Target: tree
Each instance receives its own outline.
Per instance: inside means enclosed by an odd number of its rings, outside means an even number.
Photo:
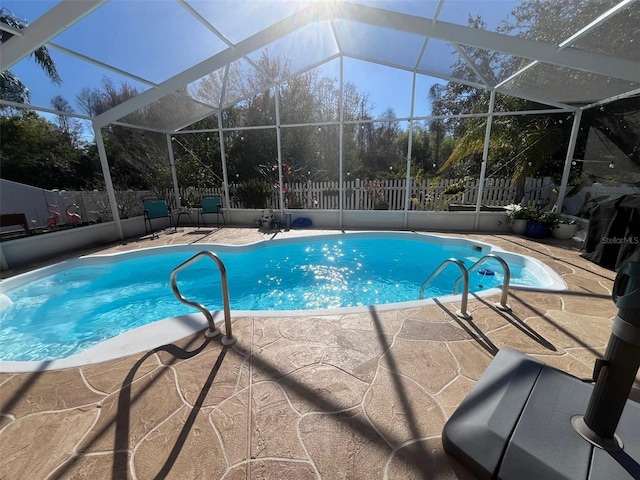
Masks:
[[[522,191],[526,176],[551,176],[556,183],[560,183],[573,117],[565,113],[503,116],[494,118],[490,138],[487,176],[511,176]],[[554,1],[528,0],[521,3],[512,11],[511,20],[500,27],[499,32],[508,34],[515,33],[522,37],[555,43],[565,40],[566,32],[579,30],[609,7],[601,1],[586,2],[581,0]],[[616,113],[620,107],[601,108],[584,112],[575,157],[581,159],[587,132],[591,126],[598,129],[632,159],[637,156],[638,135],[632,107],[623,114]],[[455,147],[441,169],[474,176],[479,173],[487,119],[469,118],[448,123],[456,139]],[[463,112],[472,113],[485,113],[488,109],[489,93],[449,81],[443,96],[433,95],[434,114]],[[615,52],[627,41],[617,32],[633,32],[640,19],[638,9],[629,9],[610,20],[618,25],[617,29],[597,29],[578,41],[581,48],[594,48],[599,52],[605,44],[607,51]],[[528,61],[468,47],[462,47],[477,69],[492,78],[506,78],[523,67]],[[535,110],[548,107],[528,100],[496,94],[495,111]],[[465,61],[460,58],[454,67],[454,76],[470,79],[474,74]],[[572,74],[572,89],[580,89],[583,81],[590,77],[589,73]],[[480,27],[484,25],[481,17],[469,18],[469,26]],[[519,81],[533,82],[528,73],[520,80],[518,76],[512,81],[516,87]],[[634,99],[627,99],[615,103],[633,105]],[[539,87],[544,84],[546,78],[536,78]],[[571,173],[576,177],[580,172],[579,164]],[[610,38],[601,36],[607,32],[616,31]]]
[[[501,33],[514,34],[529,39],[559,44],[568,38],[568,32],[578,32],[608,10],[612,4],[604,0],[526,0],[515,7],[508,20],[497,30]],[[630,4],[626,9],[606,21],[605,28],[601,27],[590,30],[587,34],[572,42],[571,46],[579,49],[633,59],[635,51],[630,51],[629,46],[637,35],[637,26],[640,22],[640,9]],[[559,75],[569,87],[564,92],[569,98],[573,98],[573,92],[579,92],[583,99],[596,85],[600,86],[603,81],[600,75],[571,69],[546,66],[531,69],[511,82],[512,87],[518,89],[522,83],[524,88],[535,83],[537,89],[557,88],[557,79]],[[502,68],[513,73],[525,66],[530,61],[514,58],[504,60]]]
[[[57,115],[57,119],[58,127],[61,133],[68,136],[70,142],[78,147],[83,129],[82,125],[78,119],[70,115],[66,115],[63,113],[71,113],[73,110],[67,100],[59,95],[52,99],[51,103],[53,108],[61,113]]]
[[[80,110],[85,112],[88,116],[93,117],[98,114],[98,110],[102,108],[102,95],[100,91],[96,89],[91,89],[88,87],[84,87],[76,97],[76,102],[80,109]]]
[[[413,124],[411,158],[413,177],[416,179],[421,179],[430,173],[434,173],[433,162],[432,141],[430,133],[420,124]],[[401,133],[397,141],[398,145],[399,151],[404,152],[408,152],[409,134],[408,130]]]
[[[177,178],[180,185],[200,188],[204,188],[223,185],[222,166],[218,133],[205,132],[180,135],[175,135],[172,139]],[[192,130],[204,130],[216,128],[217,123],[214,117],[208,117],[191,126]]]
[[[374,178],[388,177],[394,175],[394,167],[397,174],[399,167],[405,165],[407,149],[403,150],[402,146],[399,142],[401,131],[396,115],[393,109],[389,108],[381,115],[387,121],[376,122],[373,127],[370,137],[366,141],[367,145],[364,152],[362,159],[365,166],[365,174]]]
[[[442,118],[435,118],[429,122],[429,131],[434,135],[434,148],[433,163],[437,167],[441,165],[440,148],[446,132],[446,126]],[[446,90],[445,86],[441,84],[435,84],[430,87],[428,94],[428,100],[432,107],[432,115],[438,117],[444,113],[444,107],[442,103]]]
[[[493,118],[487,163],[491,168],[486,172],[489,176],[498,174],[511,176],[521,189],[527,176],[548,174],[551,170],[559,178],[556,165],[562,165],[566,152],[570,122],[562,122],[567,116],[548,115],[518,115]],[[439,171],[449,170],[457,176],[478,176],[480,172],[487,121],[486,117],[448,120],[447,127],[456,140],[455,147]],[[489,105],[489,92],[453,82],[449,82],[443,91],[439,88],[429,93],[434,115],[469,113],[487,113]],[[499,78],[506,78],[522,66],[521,59],[511,60],[502,53],[467,47],[463,47],[467,57],[490,84],[495,84]],[[534,110],[542,107],[533,101],[503,95],[496,95],[494,110],[501,111]],[[464,59],[460,57],[454,66],[454,77],[473,80],[476,74]],[[468,17],[469,26],[476,28],[487,28],[481,17]]]
[[[225,148],[229,175],[244,180],[264,176],[263,172],[272,169],[277,163],[278,154],[276,136],[276,91],[279,98],[281,153],[283,160],[291,166],[293,172],[303,172],[305,179],[309,178],[308,172],[313,172],[313,179],[337,180],[340,154],[340,129],[333,125],[302,126],[311,123],[337,122],[339,118],[341,101],[345,122],[371,119],[367,96],[358,92],[355,85],[347,83],[343,86],[342,100],[336,78],[321,77],[316,69],[293,76],[290,71],[290,61],[284,58],[274,58],[265,53],[256,63],[258,69],[250,71],[248,76],[242,78],[235,64],[229,67],[228,75],[222,70],[214,73],[200,81],[192,96],[212,105],[221,104],[220,92],[227,91],[223,104],[231,98],[241,99],[234,106],[225,108],[222,113],[224,128],[235,127],[239,128],[259,126],[264,128],[225,133]],[[363,169],[364,148],[371,149],[373,126],[370,122],[361,124],[345,123],[343,138],[343,155],[350,171]],[[288,79],[274,88],[265,79]],[[361,148],[356,147],[359,141]]]
[[[113,124],[102,129],[103,137],[113,183],[116,189],[151,189],[159,192],[171,186],[171,177],[165,135]],[[89,115],[98,115],[137,95],[138,91],[126,82],[116,85],[109,79],[104,77],[101,87],[93,89],[83,89],[78,96],[78,103]],[[169,115],[180,116],[179,106],[159,102],[140,111],[134,112],[121,121],[135,125],[156,124],[163,112],[170,112]]]
[[[30,99],[30,93],[28,88],[24,85],[22,81],[9,70],[0,73],[0,99],[21,103],[28,103]],[[55,65],[46,46],[41,46],[31,54],[37,64],[42,68],[45,73],[53,83],[58,84],[62,82]],[[16,29],[25,29],[29,24],[15,17],[15,15],[3,6],[0,10],[0,22],[8,25]],[[4,43],[14,36],[14,34],[4,30],[0,30],[0,45]],[[0,105],[0,109],[4,108]]]
[[[92,156],[90,152],[72,142],[69,135],[33,112],[27,111],[22,114],[0,117],[0,143],[3,147],[0,151],[0,166],[3,178],[47,189],[92,189],[97,187],[101,175],[97,156]]]

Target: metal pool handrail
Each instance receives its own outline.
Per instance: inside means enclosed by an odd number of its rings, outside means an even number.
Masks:
[[[504,259],[495,254],[487,254],[481,258],[468,269],[468,273],[475,271],[480,265],[491,259],[497,260],[502,266],[504,271],[504,275],[501,298],[499,303],[494,304],[495,307],[503,311],[511,311],[511,307],[507,303],[507,299],[509,290],[510,278],[510,268]],[[454,294],[457,294],[459,283],[462,277],[459,277],[454,284]]]
[[[461,304],[461,308],[455,313],[459,318],[469,319],[473,317],[467,312],[467,308],[469,287],[469,279],[468,272],[462,261],[453,257],[444,260],[440,265],[421,286],[419,298],[424,299],[424,291],[429,283],[442,272],[447,265],[451,263],[455,264],[460,268],[464,282]]]
[[[171,287],[174,294],[178,300],[201,311],[208,321],[209,329],[205,334],[206,337],[215,337],[221,333],[220,328],[216,327],[212,314],[207,308],[197,302],[186,299],[180,292],[177,285],[176,278],[179,271],[196,262],[202,257],[206,256],[213,260],[217,265],[220,272],[225,322],[226,335],[222,337],[221,342],[224,345],[230,345],[236,343],[237,337],[232,336],[232,331],[227,278],[226,269],[223,262],[215,253],[207,251],[201,251],[172,270],[170,280]]]

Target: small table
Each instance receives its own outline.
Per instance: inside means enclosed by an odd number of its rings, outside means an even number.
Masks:
[[[178,211],[178,215],[175,226],[176,230],[180,223],[180,219],[182,215],[187,215],[191,220],[191,222],[195,224],[197,222],[193,222],[193,219],[192,214],[195,213],[197,214],[197,209],[189,209],[183,208],[179,210]]]

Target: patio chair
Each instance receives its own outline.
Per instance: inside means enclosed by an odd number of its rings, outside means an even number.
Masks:
[[[202,217],[202,221],[203,225],[207,226],[205,219],[205,214],[216,214],[217,227],[220,227],[220,216],[222,216],[223,223],[226,225],[226,223],[222,209],[222,204],[221,197],[217,196],[212,197],[203,197],[202,199],[201,208],[198,215],[198,229],[200,226],[200,217]]]
[[[169,218],[169,226],[173,227],[173,218],[170,210],[165,201],[151,201],[143,203],[143,209],[145,224],[145,231],[147,234],[150,230],[154,235],[155,231],[152,226],[152,219]]]

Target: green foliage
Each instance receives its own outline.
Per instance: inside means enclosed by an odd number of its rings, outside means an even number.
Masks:
[[[522,219],[533,222],[551,225],[559,222],[560,216],[554,212],[543,210],[541,205],[532,204],[528,206],[514,205],[510,205],[506,207],[506,216],[508,220]]]
[[[184,187],[207,188],[222,185],[222,170],[219,137],[216,133],[176,135],[173,139],[173,147],[178,184]],[[210,129],[215,127],[216,122],[210,117],[199,122],[194,128]]]
[[[159,191],[172,186],[171,174],[169,163],[166,137],[164,134],[142,131],[118,125],[110,125],[101,129],[114,187],[121,190],[133,189]],[[137,95],[137,89],[125,82],[116,85],[108,79],[104,79],[101,86],[93,89],[85,88],[78,94],[77,102],[88,115],[97,115],[114,107]],[[152,125],[168,119],[161,117],[163,109],[179,116],[180,112],[176,105],[157,102],[148,108],[127,116],[127,121],[133,124]]]
[[[405,123],[397,120],[394,110],[388,109],[374,122],[374,106],[358,87],[348,82],[341,86],[336,78],[323,77],[318,69],[293,75],[290,60],[265,53],[255,62],[272,79],[288,79],[278,86],[280,124],[276,125],[275,87],[270,87],[258,70],[243,71],[234,63],[228,75],[216,71],[198,82],[197,98],[218,106],[222,92],[226,92],[225,102],[240,99],[236,105],[222,109],[220,120],[214,115],[200,120],[186,129],[197,133],[175,134],[180,144],[174,143],[175,167],[180,187],[204,188],[222,184],[222,153],[217,128],[225,128],[222,136],[229,180],[235,182],[264,177],[264,170],[278,164],[278,159],[291,166],[292,173],[283,177],[283,182],[338,181],[339,159],[342,154],[345,178],[376,179],[405,177],[410,136]],[[433,118],[422,123],[413,121],[411,139],[411,177],[420,180],[445,171],[449,178],[479,175],[487,120],[467,115],[488,112],[489,90],[469,86],[478,82],[478,76],[460,54],[451,75],[469,80],[469,85],[452,82],[433,85],[420,101],[430,104]],[[557,183],[565,157],[571,121],[565,114],[557,115],[494,116],[490,142],[487,176],[511,177],[519,181],[528,176],[550,175]],[[72,142],[62,137],[48,144],[41,139],[31,141],[24,131],[14,140],[3,137],[3,176],[27,183],[34,181],[62,189],[70,183],[66,176],[76,176],[88,186],[102,183],[96,146],[85,149],[81,146],[63,152]],[[112,124],[102,130],[113,182],[117,189],[161,189],[173,187],[165,135],[143,132]],[[508,24],[499,30],[536,38],[548,31],[558,35],[567,27],[556,18],[573,18],[580,25],[595,9],[583,1],[549,2],[527,0],[518,4]],[[84,88],[75,100],[84,114],[96,116],[138,95],[136,87],[105,80],[98,88]],[[171,124],[188,117],[184,103],[171,94],[126,117],[123,121],[141,125]],[[519,60],[500,53],[461,46],[465,54],[492,85],[520,68]],[[624,153],[637,156],[637,130],[626,118],[611,116],[599,124],[611,139],[624,137]],[[546,107],[531,101],[496,94],[496,111],[534,110]],[[64,122],[70,117],[60,115],[57,132],[73,133],[73,125]],[[71,111],[67,100],[60,98],[52,99],[56,110]],[[19,87],[8,72],[3,72],[7,92]],[[469,27],[486,29],[481,17],[470,17]],[[46,56],[35,58],[45,69],[49,62]],[[55,129],[38,136],[51,139]],[[344,118],[343,127],[328,124]],[[269,180],[273,184],[280,180],[276,172]],[[591,111],[584,112],[583,121],[591,117]],[[3,42],[12,34],[1,32]],[[548,7],[556,13],[549,17]]]
[[[101,172],[99,161],[92,152],[76,145],[72,138],[64,131],[32,112],[27,111],[23,114],[0,118],[0,168],[2,172],[2,178],[48,189],[93,189],[100,186]]]
[[[202,202],[201,196],[195,191],[190,191],[186,197],[181,199],[181,206],[189,208],[198,208],[201,206]]]
[[[466,188],[464,179],[460,181],[456,182],[449,185],[445,188],[444,193],[452,195],[460,193],[465,191]]]
[[[355,84],[321,76],[320,68],[293,75],[291,59],[270,56],[266,51],[256,61],[258,68],[245,71],[236,63],[200,79],[195,97],[211,105],[218,105],[224,92],[223,103],[239,101],[221,111],[220,124],[217,116],[205,117],[187,128],[194,133],[176,135],[182,144],[174,144],[175,165],[179,186],[201,188],[222,185],[222,150],[217,129],[221,128],[229,181],[259,178],[280,159],[293,169],[282,182],[339,181],[339,157],[344,158],[343,171],[352,179],[404,178],[409,150],[412,179],[424,179],[445,171],[450,178],[479,175],[487,120],[468,116],[487,113],[490,95],[488,89],[477,88],[479,71],[489,85],[496,85],[530,61],[499,52],[465,46],[452,68],[451,77],[466,79],[468,83],[433,84],[420,100],[431,106],[432,118],[422,124],[413,121],[410,150],[407,125],[398,121],[394,111],[388,108],[374,123],[374,106]],[[21,121],[2,119],[2,177],[56,188],[95,187],[103,183],[96,146],[79,146],[77,130],[66,115],[58,115],[57,128],[24,113]],[[487,176],[510,177],[521,183],[526,176],[550,176],[558,183],[566,153],[571,117],[564,114],[494,116],[490,140]],[[139,131],[112,124],[102,130],[113,182],[116,189],[145,189],[158,190],[172,186],[165,135]],[[602,13],[604,2],[526,0],[519,3],[498,31],[557,44],[569,29],[578,30]],[[632,159],[637,161],[640,138],[636,120],[614,108],[615,103],[585,112],[577,149],[577,158],[589,128],[596,128]],[[75,101],[88,116],[98,115],[140,94],[134,86],[105,79],[99,87],[82,89]],[[179,124],[190,115],[179,95],[168,95],[129,115],[122,122],[140,125]],[[1,97],[19,102],[28,99],[28,89],[9,71],[0,73]],[[496,94],[495,111],[536,110],[549,107],[527,100]],[[33,59],[55,83],[61,80],[45,46],[34,51]],[[631,9],[609,20],[618,23],[617,31],[632,31],[640,20],[638,9]],[[626,38],[602,38],[599,30],[589,35],[590,43],[611,45],[614,50],[627,46]],[[0,21],[20,30],[27,25],[2,7]],[[70,104],[63,98],[52,99],[55,110],[71,112]],[[480,16],[468,18],[469,27],[484,30],[488,27]],[[0,31],[0,45],[13,36],[12,31]],[[278,91],[280,124],[276,125],[276,87]],[[580,176],[581,163],[572,169],[571,180]],[[275,87],[264,79],[287,79]],[[343,126],[328,124],[344,118]],[[637,106],[640,99],[623,99]],[[182,88],[178,94],[194,95]],[[271,184],[280,180],[276,172]]]
[[[303,206],[303,201],[302,197],[298,194],[294,192],[295,193],[291,193],[288,197],[288,200],[287,207],[291,209],[296,208],[302,208]]]
[[[566,217],[560,214],[553,212],[547,213],[544,217],[544,222],[553,225],[557,225],[561,224],[568,225],[572,225],[576,224],[576,220],[572,218]]]
[[[550,176],[556,183],[560,183],[573,117],[564,113],[497,117],[493,119],[488,156],[487,176],[512,177],[521,189],[526,176]],[[537,0],[525,0],[516,6],[498,32],[554,43],[562,41],[568,31],[576,31],[603,12],[606,6],[600,1],[571,0],[552,2]],[[447,176],[476,175],[483,154],[486,120],[471,118],[448,118],[443,121],[447,133],[457,139],[455,147],[441,171],[447,170]],[[596,128],[632,159],[637,158],[637,147],[640,136],[629,115],[616,116],[614,102],[604,107],[586,110],[582,117],[582,124],[576,147],[576,158],[581,158],[590,128]],[[446,85],[434,85],[428,93],[433,115],[444,115],[487,112],[489,103],[489,91],[449,81]],[[478,70],[488,77],[491,84],[500,83],[495,80],[507,78],[527,64],[529,60],[489,51],[462,46],[464,52]],[[532,101],[496,94],[494,111],[507,112],[547,109],[550,107]],[[599,36],[605,32],[600,30],[589,36],[593,46],[606,44],[612,52],[629,40],[620,35]],[[632,31],[640,20],[640,9],[614,18],[619,24],[615,31]],[[473,80],[474,72],[461,55],[453,67],[452,77]],[[579,90],[591,74],[566,78],[572,89]],[[511,85],[518,91],[518,82],[524,81],[523,92],[533,80],[531,76],[525,75],[512,80]],[[470,27],[484,29],[486,25],[481,17],[470,17],[467,22]],[[545,84],[546,78],[542,75],[535,79],[537,89],[553,88]],[[626,104],[635,102],[632,98],[621,101]],[[579,174],[580,165],[571,172]],[[605,108],[609,109],[610,115],[603,115]]]
[[[537,215],[537,209],[533,206],[523,206],[519,204],[511,204],[504,207],[506,211],[505,215],[509,221],[516,220],[527,220],[531,218],[534,214]]]
[[[268,199],[272,193],[272,187],[262,179],[253,178],[243,182],[236,188],[235,195],[238,197],[245,208],[261,209],[266,207]]]

